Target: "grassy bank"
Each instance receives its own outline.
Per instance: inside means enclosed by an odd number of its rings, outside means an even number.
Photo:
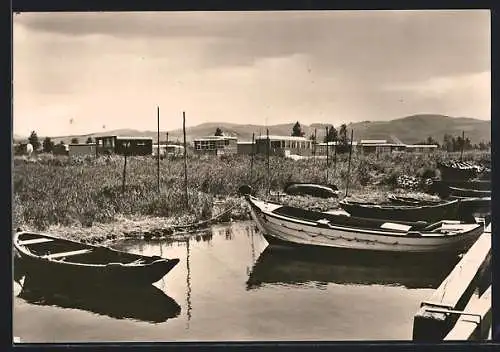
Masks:
[[[103,228],[102,232],[109,231],[108,227],[126,220],[137,221],[137,229],[167,220],[169,226],[205,220],[215,216],[229,207],[235,207],[230,217],[242,218],[246,215],[245,208],[237,193],[238,187],[243,184],[251,184],[260,196],[266,195],[268,189],[280,191],[286,183],[292,181],[326,182],[325,160],[302,160],[296,161],[277,157],[270,160],[270,183],[268,182],[267,163],[264,158],[255,158],[252,180],[250,176],[250,156],[211,157],[191,156],[188,161],[188,206],[184,202],[184,164],[181,158],[160,160],[160,176],[161,192],[157,191],[156,160],[151,157],[130,157],[127,161],[126,189],[122,190],[123,157],[116,156],[96,158],[92,156],[79,158],[57,157],[50,155],[41,155],[30,160],[24,157],[15,157],[13,172],[13,227],[41,230],[79,228],[91,233],[91,229]],[[402,176],[408,175],[429,177],[436,174],[436,162],[450,158],[446,153],[437,153],[432,155],[413,155],[409,154],[372,156],[353,155],[349,177],[349,194],[356,198],[377,201],[385,198],[387,192],[404,192],[398,188],[404,186],[407,191],[418,192],[419,184],[401,184]],[[337,185],[342,193],[345,188],[348,172],[347,155],[339,155],[335,164],[331,162],[328,181]],[[288,198],[281,200],[310,208],[321,209],[335,207],[335,201],[321,201],[311,198]],[[466,153],[464,159],[479,162],[489,161],[490,155],[475,153]]]

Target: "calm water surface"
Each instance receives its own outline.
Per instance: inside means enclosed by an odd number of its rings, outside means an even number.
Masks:
[[[425,260],[415,263],[407,263],[396,259],[382,263],[359,255],[338,255],[334,252],[308,252],[267,247],[267,243],[251,222],[243,222],[216,227],[183,241],[145,241],[129,240],[114,244],[114,248],[142,254],[181,258],[180,263],[165,277],[149,289],[139,293],[121,292],[52,292],[48,289],[35,293],[27,288],[27,277],[20,281],[25,284],[24,290],[19,283],[14,283],[13,332],[24,342],[186,341],[257,340],[411,340],[413,316],[422,300],[427,299],[452,268],[450,263],[429,264]]]

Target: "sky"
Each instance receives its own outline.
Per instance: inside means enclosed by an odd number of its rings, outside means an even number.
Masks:
[[[186,112],[186,126],[192,126],[207,122],[225,122],[269,125],[299,121],[304,124],[323,122],[335,125],[366,120],[388,120],[421,113],[432,113],[490,120],[490,13],[486,10],[425,11],[297,11],[263,12],[23,13],[13,16],[13,133],[26,137],[33,129],[41,136],[58,136],[90,133],[116,129],[157,130],[156,108],[160,108],[160,130],[182,128],[182,111]]]

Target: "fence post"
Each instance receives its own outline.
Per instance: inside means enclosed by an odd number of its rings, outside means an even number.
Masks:
[[[347,176],[346,189],[345,193],[345,197],[347,197],[348,193],[349,182],[350,178],[350,173],[351,159],[352,153],[353,135],[353,130],[351,130],[351,138],[349,152],[348,167]]]
[[[254,157],[254,153],[255,137],[255,133],[253,133],[252,136],[251,158],[250,171],[250,184],[254,183],[253,182],[253,175]]]
[[[157,155],[157,185],[158,193],[160,193],[160,115],[159,108],[157,105]]]

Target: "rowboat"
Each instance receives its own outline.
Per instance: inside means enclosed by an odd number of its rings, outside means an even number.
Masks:
[[[127,289],[126,294],[118,287],[109,286],[104,289],[94,290],[89,290],[84,282],[74,282],[64,286],[58,283],[56,278],[47,283],[47,278],[43,278],[33,275],[26,275],[17,297],[31,304],[81,310],[118,319],[132,319],[138,321],[150,323],[161,323],[179,316],[182,308],[175,300],[153,285],[148,285]]]
[[[491,197],[491,191],[489,190],[479,190],[469,189],[454,187],[449,187],[450,193],[449,197],[458,197],[469,198],[467,197],[476,198]]]
[[[406,225],[373,219],[365,219],[362,223],[358,219],[343,215],[335,215],[324,212],[317,212],[261,200],[247,194],[245,198],[250,206],[251,216],[267,241],[271,245],[331,247],[360,250],[417,253],[446,252],[458,252],[469,247],[482,234],[483,226],[476,224],[464,224],[457,221],[444,220],[424,227]]]
[[[312,183],[303,183],[293,182],[285,185],[284,192],[290,195],[308,195],[316,197],[325,198],[334,198],[338,197],[338,190],[337,186],[329,184],[327,185]]]
[[[340,207],[353,216],[380,219],[389,219],[407,221],[417,221],[421,220],[431,222],[436,222],[444,219],[449,220],[457,220],[459,217],[459,200],[451,200],[439,203],[431,204],[407,205],[381,205],[343,200],[338,203]]]
[[[442,202],[441,200],[425,200],[412,197],[406,197],[393,194],[389,194],[391,195],[388,195],[388,199],[394,204],[412,206],[430,205],[434,205],[438,204]]]
[[[421,256],[408,258],[407,253],[399,256],[392,255],[388,257],[386,253],[375,255],[354,256],[344,251],[333,248],[304,250],[304,249],[286,249],[270,246],[265,249],[258,258],[249,275],[247,282],[247,289],[257,289],[263,286],[277,285],[301,286],[306,285],[323,286],[329,283],[344,285],[373,285],[400,286],[412,289],[421,288],[437,288],[458,261],[458,256],[444,258],[429,255],[428,260],[421,260]]]
[[[46,234],[22,231],[14,235],[13,244],[22,261],[25,272],[41,277],[57,277],[59,281],[67,282],[77,280],[86,282],[90,284],[110,284],[132,286],[151,284],[159,280],[175,267],[179,261],[179,258],[167,259],[156,256],[145,256],[119,251],[103,246],[95,246],[59,238]]]
[[[475,179],[474,180],[460,181],[440,181],[450,187],[454,187],[459,188],[475,190],[487,191],[491,190],[491,180],[487,180]]]
[[[477,177],[479,170],[477,166],[472,164],[468,162],[454,161],[447,161],[445,162],[438,162],[437,166],[441,174],[441,178],[444,180],[466,180]]]

